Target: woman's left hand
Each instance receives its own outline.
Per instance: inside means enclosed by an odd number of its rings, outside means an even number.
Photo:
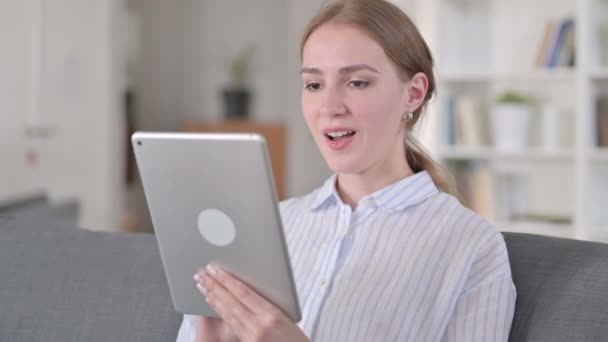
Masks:
[[[206,271],[199,271],[195,276],[199,291],[205,296],[207,301],[220,316],[232,329],[241,341],[308,341],[307,336],[279,309],[245,284],[227,272],[214,265],[208,265]]]

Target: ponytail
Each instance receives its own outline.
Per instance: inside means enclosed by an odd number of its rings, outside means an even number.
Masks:
[[[431,158],[425,151],[420,143],[408,132],[405,142],[406,159],[415,174],[422,171],[427,171],[440,191],[451,195],[461,200],[455,181],[452,175],[440,165]]]

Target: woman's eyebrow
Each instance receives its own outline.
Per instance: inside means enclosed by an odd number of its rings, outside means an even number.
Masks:
[[[380,73],[376,69],[366,64],[358,64],[356,65],[348,66],[340,68],[339,71],[340,74],[347,74],[362,70],[368,70],[376,73]],[[302,67],[300,74],[308,73],[311,74],[320,75],[324,73],[320,70],[321,69],[316,68]]]
[[[356,65],[349,66],[341,68],[340,67],[339,73],[344,74],[352,73],[357,71],[364,70],[368,70],[377,73],[379,73],[379,71],[372,67],[366,64],[358,64]]]
[[[301,67],[303,68],[300,70],[300,74],[308,73],[311,74],[321,75],[322,73],[320,69],[316,68]]]

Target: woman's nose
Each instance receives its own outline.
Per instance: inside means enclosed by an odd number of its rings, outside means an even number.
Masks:
[[[326,88],[324,94],[320,108],[320,115],[329,115],[331,116],[344,114],[346,112],[346,108],[344,104],[343,97],[338,90],[334,89]]]

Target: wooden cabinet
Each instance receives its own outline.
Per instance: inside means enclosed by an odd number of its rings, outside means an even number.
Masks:
[[[284,124],[280,123],[264,123],[246,120],[230,120],[228,121],[209,122],[193,121],[184,122],[182,129],[187,132],[232,133],[248,133],[253,132],[264,136],[267,141],[278,196],[279,200],[285,199],[286,193],[286,164],[285,160],[286,154],[286,128]]]

